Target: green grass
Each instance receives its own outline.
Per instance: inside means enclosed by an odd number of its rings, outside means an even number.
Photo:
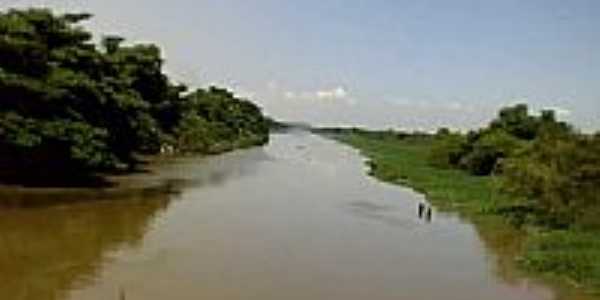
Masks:
[[[470,220],[477,226],[477,230],[487,246],[503,254],[515,266],[531,275],[537,275],[550,280],[567,289],[564,297],[578,299],[580,293],[585,292],[586,296],[600,297],[600,233],[574,230],[563,231],[532,227],[515,228],[509,217],[497,213],[497,208],[514,202],[496,190],[493,177],[474,176],[460,170],[435,168],[428,163],[428,155],[433,142],[431,138],[409,138],[399,139],[393,135],[386,136],[363,133],[347,133],[333,136],[338,140],[359,149],[369,159],[370,173],[375,177],[384,181],[407,186],[425,194],[430,202],[439,209],[456,212]],[[509,252],[499,248],[510,248]]]
[[[524,255],[521,262],[522,266],[531,271],[563,277],[570,283],[578,287],[589,289],[590,292],[600,296],[600,238],[597,233],[574,231],[550,231],[534,234],[530,234],[528,240]]]
[[[463,213],[478,213],[488,209],[487,204],[496,202],[497,193],[493,192],[493,181],[491,177],[472,176],[462,171],[453,169],[441,169],[427,164],[428,151],[431,146],[431,139],[421,138],[406,138],[401,140],[393,137],[376,138],[359,134],[349,134],[336,137],[337,139],[361,150],[364,155],[370,159],[371,175],[383,181],[405,185],[425,194],[432,203],[443,209],[460,208],[459,211]]]

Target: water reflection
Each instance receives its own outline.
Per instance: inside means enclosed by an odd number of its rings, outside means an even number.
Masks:
[[[515,286],[520,286],[522,290],[537,290],[539,293],[541,284],[545,283],[554,285],[553,300],[589,300],[598,299],[598,296],[586,294],[585,291],[571,287],[564,286],[564,283],[531,279],[527,274],[519,270],[515,262],[515,258],[519,256],[525,246],[526,238],[526,234],[513,227],[498,225],[501,220],[493,220],[485,222],[481,220],[476,220],[477,226],[474,227],[478,238],[482,240],[484,246],[485,246],[495,272],[505,281]]]
[[[272,160],[263,148],[253,148],[210,157],[199,157],[195,156],[165,159],[162,161],[158,161],[147,169],[145,173],[126,177],[126,178],[121,177],[113,178],[123,185],[131,187],[143,187],[147,188],[150,186],[157,188],[163,187],[168,181],[173,189],[182,190],[190,187],[199,188],[206,186],[220,186],[229,180],[245,176],[249,176],[255,174],[257,165],[262,162]]]
[[[255,164],[268,158],[262,149],[253,149],[241,154],[237,152],[211,159],[193,157],[173,159],[154,165],[145,172],[125,177],[111,179],[119,181],[120,186],[104,189],[36,189],[4,188],[0,190],[0,299],[14,300],[67,299],[71,291],[93,284],[101,274],[104,266],[112,262],[114,253],[138,248],[155,221],[166,211],[182,190],[188,187],[218,186],[231,179],[252,174]],[[115,300],[118,294],[115,290]]]
[[[364,218],[380,222],[392,226],[402,227],[405,229],[415,229],[419,224],[411,219],[399,216],[394,212],[396,208],[390,205],[386,205],[378,204],[366,201],[355,201],[348,204],[347,207],[351,213],[362,218]]]
[[[428,223],[417,217],[415,209],[424,196],[403,188],[382,183],[365,175],[363,159],[355,150],[312,135],[293,133],[273,136],[270,146],[208,158],[183,158],[156,163],[147,173],[119,179],[124,188],[91,193],[87,191],[19,196],[15,192],[0,210],[0,299],[118,299],[120,289],[131,299],[360,299],[498,299],[550,299],[550,294],[522,287],[519,282],[507,282],[491,274],[486,256],[495,245],[484,237],[479,237],[473,227],[455,216],[437,213],[434,222]]]
[[[104,264],[109,259],[108,252],[124,247],[137,247],[154,219],[168,207],[171,195],[163,193],[151,194],[146,193],[134,194],[122,198],[116,197],[111,201],[96,201],[87,198],[85,203],[72,204],[67,206],[54,206],[25,209],[0,209],[0,291],[2,299],[64,299],[67,291],[91,283]]]

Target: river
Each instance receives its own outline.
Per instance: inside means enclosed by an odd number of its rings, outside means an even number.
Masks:
[[[496,253],[487,247],[473,226],[455,215],[434,212],[431,222],[419,219],[416,212],[417,204],[425,200],[423,196],[409,189],[380,182],[366,174],[364,159],[356,150],[328,139],[302,132],[273,134],[270,145],[206,158],[183,158],[164,164],[147,174],[136,175],[137,180],[162,181],[170,186],[168,190],[110,194],[90,191],[69,196],[60,194],[45,202],[12,201],[10,205],[0,206],[0,299],[95,299],[224,299],[264,300],[301,299],[361,299],[439,299],[452,300],[487,299],[553,299],[552,292],[530,280],[497,275]],[[70,201],[53,201],[62,197]]]

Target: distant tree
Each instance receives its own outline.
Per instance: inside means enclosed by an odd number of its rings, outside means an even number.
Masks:
[[[501,108],[498,118],[492,121],[490,125],[490,129],[503,130],[519,139],[531,140],[536,137],[537,129],[537,123],[534,117],[529,115],[528,105],[524,104],[518,104],[514,106]]]
[[[437,136],[446,136],[451,134],[451,132],[449,128],[445,127],[442,127],[438,129],[436,133]]]
[[[470,131],[466,136],[465,141],[461,147],[460,158],[453,165],[467,170],[474,175],[488,175],[499,167],[500,160],[511,156],[527,143],[532,141],[542,136],[562,136],[571,134],[573,130],[568,124],[556,120],[554,110],[543,110],[539,116],[530,115],[526,104],[518,104],[514,106],[502,108],[497,116],[488,127],[475,131]],[[456,161],[456,151],[451,149],[455,149],[457,145],[448,145],[448,161]],[[439,145],[432,150],[440,156],[443,151],[438,148],[444,145]],[[442,127],[437,135],[442,136],[448,132]]]

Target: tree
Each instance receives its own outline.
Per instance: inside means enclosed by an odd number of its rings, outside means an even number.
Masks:
[[[568,226],[572,224],[600,228],[600,223],[597,219],[597,214],[600,210],[600,141],[590,136],[572,134],[568,136],[556,137],[546,136],[537,140],[521,153],[506,161],[504,175],[504,189],[512,195],[532,201],[543,213],[543,221],[554,226]]]
[[[224,150],[242,145],[260,144],[266,142],[268,133],[267,123],[260,109],[249,101],[237,98],[229,90],[213,87],[188,93],[186,86],[173,84],[163,70],[163,60],[159,46],[148,44],[124,46],[124,39],[118,36],[104,36],[100,48],[92,42],[92,35],[78,24],[90,18],[90,14],[74,14],[56,15],[46,9],[0,11],[0,97],[2,101],[0,108],[0,153],[4,157],[0,162],[4,169],[53,172],[58,170],[86,172],[136,166],[136,154],[155,154],[167,143],[180,145],[182,151],[214,151],[215,145]],[[190,146],[198,144],[207,144],[202,147]]]
[[[122,43],[123,41],[124,43],[124,38],[118,36],[110,35],[112,36],[107,36],[103,37],[102,42],[102,47],[103,45],[105,51],[108,55],[112,55],[116,53],[119,49]]]
[[[502,108],[497,118],[491,122],[490,129],[503,130],[512,135],[520,139],[531,140],[536,137],[537,127],[537,123],[534,117],[529,115],[529,110],[527,104],[518,104],[514,106]]]
[[[464,155],[460,161],[460,165],[474,175],[489,175],[494,171],[500,172],[500,167],[499,162],[505,158],[510,157],[516,153],[525,145],[525,141],[519,139],[509,134],[502,130],[486,130],[481,133],[476,141],[469,147],[470,151]]]
[[[485,128],[475,131],[470,131],[462,141],[458,142],[457,137],[445,138],[450,133],[442,127],[436,136],[442,141],[433,147],[431,158],[436,165],[455,166],[466,170],[475,175],[490,175],[494,170],[501,171],[500,161],[515,154],[528,143],[540,137],[559,137],[572,134],[573,130],[568,124],[556,120],[554,110],[543,110],[539,116],[530,115],[528,106],[524,104],[518,104],[514,106],[502,108],[496,118]]]

